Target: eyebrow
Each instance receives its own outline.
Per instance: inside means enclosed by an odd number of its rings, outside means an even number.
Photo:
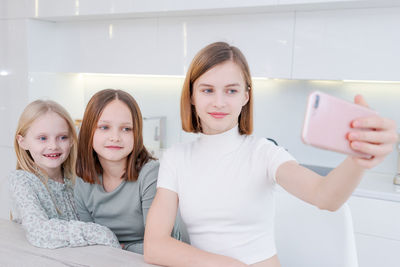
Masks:
[[[199,88],[200,86],[213,87],[213,85],[202,83],[200,85],[199,83]]]
[[[98,124],[105,123],[111,124],[111,121],[105,120],[100,120],[99,119]],[[120,123],[120,125],[133,125],[133,123],[129,122],[124,122]]]
[[[233,84],[228,84],[223,87],[229,87],[240,86],[240,84],[238,83],[231,83]],[[198,87],[203,86],[210,87],[214,87],[214,86],[209,84],[203,83],[202,83],[198,85],[200,86]]]
[[[40,132],[35,134],[37,136],[49,136],[53,135],[45,132]],[[71,133],[68,131],[64,132],[59,132],[55,135],[68,135]]]

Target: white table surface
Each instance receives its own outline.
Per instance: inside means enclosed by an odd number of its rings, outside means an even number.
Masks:
[[[22,226],[9,220],[0,219],[0,266],[23,266],[58,267],[56,266],[81,267],[93,266],[98,267],[105,266],[109,267],[114,266],[124,266],[145,267],[156,266],[144,263],[143,256],[135,253],[100,245],[83,247],[51,249],[45,249],[34,247],[26,240],[24,231]]]

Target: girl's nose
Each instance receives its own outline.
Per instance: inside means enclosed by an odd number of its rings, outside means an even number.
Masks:
[[[57,140],[51,139],[48,144],[49,149],[50,149],[54,150],[58,148],[58,144]]]
[[[214,100],[213,98],[214,103],[213,103],[215,107],[221,107],[225,106],[225,97],[223,93],[221,92],[217,92],[214,96]]]
[[[109,139],[111,140],[109,141],[116,142],[120,140],[119,132],[117,131],[113,131],[111,134]]]

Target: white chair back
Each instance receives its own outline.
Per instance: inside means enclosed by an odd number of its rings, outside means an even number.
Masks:
[[[358,267],[357,255],[351,213],[347,204],[345,204],[336,212],[323,211],[292,196],[281,188],[279,188],[276,194],[276,209],[275,228],[276,242],[278,254],[282,267]]]

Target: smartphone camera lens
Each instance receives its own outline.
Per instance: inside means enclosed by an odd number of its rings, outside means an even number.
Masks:
[[[320,96],[317,94],[315,97],[315,99],[314,108],[317,109],[319,105]]]

